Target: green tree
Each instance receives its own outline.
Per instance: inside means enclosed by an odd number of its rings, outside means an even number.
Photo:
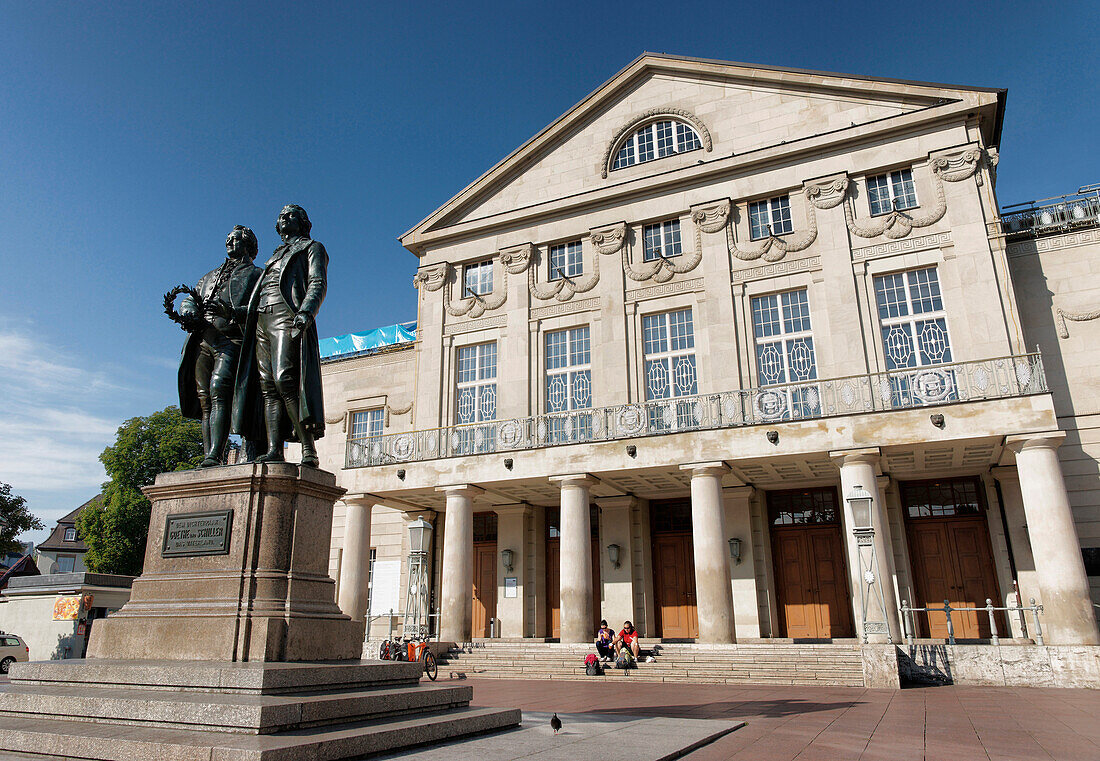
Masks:
[[[146,417],[136,417],[126,421],[118,430],[115,444],[106,448],[100,458],[110,479],[104,486],[103,498],[86,509],[77,520],[78,533],[88,547],[85,562],[91,572],[137,575],[142,571],[151,505],[140,489],[153,483],[157,474],[165,471],[186,470],[196,467],[204,457],[200,421],[183,418],[178,407],[170,406]]]
[[[10,485],[0,482],[0,555],[21,550],[21,546],[16,538],[25,531],[44,528],[42,521],[30,513],[26,506],[26,502],[23,497],[12,494]]]

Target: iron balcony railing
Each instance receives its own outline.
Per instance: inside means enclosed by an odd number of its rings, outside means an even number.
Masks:
[[[1077,229],[1100,226],[1100,184],[1080,187],[1076,194],[1052,197],[1004,207],[1001,217],[1002,230],[1006,236],[1031,235],[1035,236],[1065,232]]]
[[[913,408],[950,403],[1024,396],[1048,392],[1040,353],[1035,353],[814,381],[586,409],[352,439],[347,442],[345,468],[355,468],[602,441],[628,439],[683,432],[729,428]]]

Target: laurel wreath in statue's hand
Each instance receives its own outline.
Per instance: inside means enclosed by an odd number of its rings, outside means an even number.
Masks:
[[[203,322],[202,317],[185,316],[178,313],[175,308],[175,300],[181,294],[186,294],[192,298],[198,308],[199,313],[203,313],[203,300],[197,291],[189,286],[181,284],[167,292],[164,297],[164,312],[171,319],[180,325],[183,330],[192,332],[202,326]]]

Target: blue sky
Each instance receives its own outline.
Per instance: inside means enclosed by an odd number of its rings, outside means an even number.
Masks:
[[[0,1],[0,223],[5,233],[0,256],[0,474],[49,523],[95,494],[104,476],[97,458],[122,420],[175,403],[175,368],[183,335],[161,312],[161,294],[180,282],[192,282],[221,261],[226,233],[237,223],[257,231],[263,261],[277,243],[274,216],[288,201],[304,205],[331,256],[329,293],[318,322],[323,336],[415,319],[414,259],[395,238],[646,50],[674,54],[890,77],[1009,88],[997,191],[1003,204],[1060,194],[1100,180],[1100,153],[1095,149],[1100,83],[1095,29],[1100,21],[1100,4],[946,3],[700,3],[638,2],[620,5],[589,3],[72,3]]]

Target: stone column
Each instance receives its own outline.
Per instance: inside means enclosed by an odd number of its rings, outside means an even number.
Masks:
[[[1043,613],[1041,618],[1046,641],[1052,644],[1100,645],[1096,621],[1089,595],[1089,585],[1083,562],[1080,545],[1057,453],[1065,435],[1061,430],[1047,433],[1008,436],[1005,445],[1015,453],[1021,493],[1036,573],[1042,594]]]
[[[345,614],[355,621],[364,621],[368,613],[367,606],[369,589],[371,528],[372,508],[374,500],[368,494],[345,498],[346,511],[345,518],[343,556],[341,567],[338,605]]]
[[[1015,467],[999,466],[991,469],[991,473],[1000,485],[1001,504],[1007,526],[1007,537],[1014,562],[1019,601],[1024,606],[1033,596],[1038,602],[1043,596],[1028,535],[1026,518],[1018,473]],[[1005,614],[1014,636],[1028,637],[1026,627],[1032,626],[1030,614],[1025,614],[1025,623],[1021,626],[1019,614]],[[1009,606],[1017,606],[1017,597],[1010,588],[1002,590],[1002,597]]]
[[[472,637],[473,540],[472,518],[473,512],[473,499],[483,491],[475,486],[463,484],[436,488],[446,495],[445,524],[443,542],[440,640],[461,643],[471,641]]]
[[[680,469],[691,471],[691,508],[698,622],[699,628],[698,641],[704,643],[733,643],[733,606],[729,565],[729,548],[725,525],[722,491],[722,477],[730,469],[722,462],[683,464]]]
[[[586,473],[551,477],[551,481],[559,484],[561,490],[560,517],[560,642],[565,643],[589,642],[594,633],[592,626],[592,568],[589,488],[599,482]]]
[[[879,455],[877,447],[831,452],[830,457],[840,470],[841,484],[839,496],[844,517],[842,529],[844,535],[849,574],[849,585],[857,631],[861,628],[864,616],[863,603],[863,591],[866,581],[860,572],[859,547],[852,532],[854,517],[846,498],[858,484],[872,495],[872,518],[874,529],[873,545],[877,566],[874,570],[874,586],[867,590],[867,621],[885,620],[887,632],[860,632],[870,643],[901,642],[900,618],[894,582],[893,547],[888,513],[876,473]],[[881,603],[876,588],[882,592]]]
[[[731,587],[734,615],[734,638],[761,638],[760,616],[751,515],[751,500],[756,490],[750,486],[732,486],[723,488],[723,497],[725,508],[725,524],[728,537],[741,539],[740,560],[736,559],[727,551],[731,580]]]

